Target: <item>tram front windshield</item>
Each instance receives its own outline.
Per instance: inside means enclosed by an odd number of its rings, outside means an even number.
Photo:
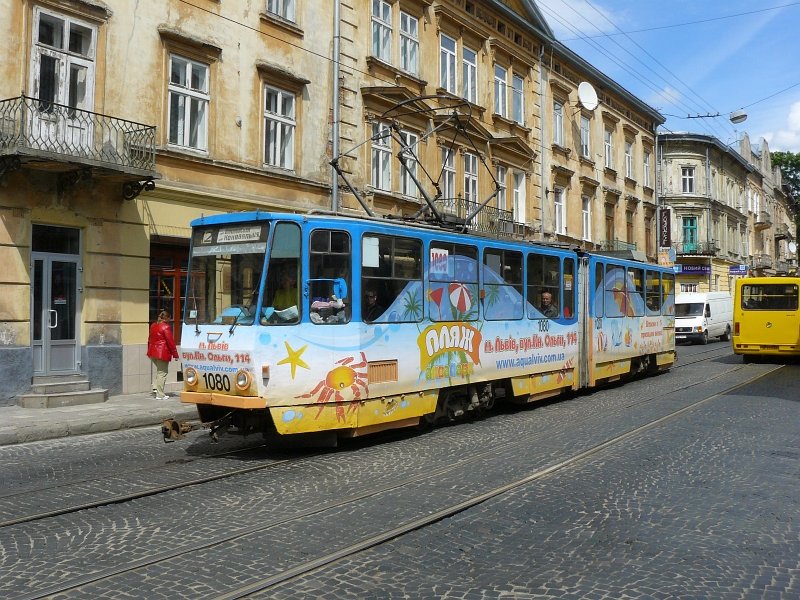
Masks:
[[[680,304],[676,304],[675,309],[675,317],[688,317],[703,316],[704,312],[704,303],[682,303]]]
[[[185,322],[189,324],[224,324],[253,325],[264,266],[269,223],[229,225],[196,229],[193,233],[193,243],[188,286],[186,297]]]

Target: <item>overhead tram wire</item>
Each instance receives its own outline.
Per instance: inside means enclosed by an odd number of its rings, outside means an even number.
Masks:
[[[738,13],[694,21],[673,24],[633,30],[626,32],[604,34],[587,37],[596,38],[607,37],[660,30],[687,26],[751,15],[789,7],[793,6],[800,5],[800,2],[792,2],[785,4],[779,5],[756,10]],[[567,38],[561,41],[570,41],[584,38]]]
[[[677,75],[670,70],[667,66],[662,63],[652,54],[629,35],[623,31],[594,5],[590,0],[585,0],[586,4],[610,24],[618,31],[619,31],[638,48],[654,61],[657,65],[663,69],[686,89],[705,105],[710,111],[719,113],[719,110],[694,90]],[[723,125],[729,126],[735,136],[737,130],[729,124],[727,120],[723,120]],[[664,79],[665,82],[669,83],[665,78]]]
[[[653,91],[659,95],[663,90],[651,80],[639,72],[633,69],[623,62],[616,56],[598,44],[593,40],[581,35],[581,38],[596,49],[600,53],[624,70]],[[560,17],[560,15],[544,5],[540,5],[541,9],[549,14],[566,28],[578,34],[582,33],[581,31]],[[682,102],[676,103],[684,107],[687,112],[693,112],[692,108]],[[704,123],[704,129],[711,135],[715,135],[715,132]]]

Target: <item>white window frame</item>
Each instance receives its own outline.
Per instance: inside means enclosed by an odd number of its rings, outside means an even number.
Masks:
[[[627,140],[625,142],[625,176],[630,179],[634,179],[633,152],[633,143]]]
[[[591,151],[591,120],[586,116],[582,114],[580,124],[580,156],[584,158],[590,159]]]
[[[456,79],[456,59],[457,43],[455,39],[443,33],[440,33],[440,84],[441,88],[450,93],[457,94]],[[452,48],[448,47],[452,42]]]
[[[556,99],[553,103],[553,143],[559,146],[564,146],[564,104]]]
[[[554,192],[554,225],[555,233],[557,234],[566,235],[566,218],[564,188],[558,187],[554,187],[553,194]]]
[[[687,194],[693,194],[695,190],[695,167],[681,167],[681,187],[682,193]]]
[[[525,223],[526,213],[526,176],[524,172],[518,171],[513,171],[513,206],[512,208],[514,221],[518,223]]]
[[[372,122],[372,132],[373,138],[371,144],[371,184],[374,189],[385,191],[391,191],[391,142],[390,127],[388,123],[377,121]],[[387,134],[381,137],[381,134]]]
[[[95,57],[97,41],[97,27],[87,22],[53,11],[35,7],[33,23],[30,82],[30,87],[35,97],[46,102],[52,102],[83,110],[92,111],[94,106]],[[57,47],[40,42],[39,34],[42,15],[62,22],[61,38],[61,46]],[[43,99],[41,94],[42,84],[41,63],[43,56],[55,60],[54,88],[52,98]],[[83,54],[69,50],[70,31],[73,25],[87,29],[91,32],[91,39],[87,53]],[[76,98],[71,97],[69,79],[74,66],[85,69],[84,94],[82,102],[77,102]]]
[[[264,165],[290,170],[294,170],[294,152],[297,122],[296,121],[296,102],[297,98],[295,93],[265,83],[264,88]],[[279,112],[270,109],[270,97],[276,97],[275,105]]]
[[[413,74],[418,74],[419,70],[419,19],[413,15],[400,10],[400,68]]]
[[[591,203],[592,201],[590,196],[584,195],[582,197],[582,239],[585,241],[591,241]]]
[[[516,122],[523,125],[525,121],[524,116],[524,78],[521,76],[516,74],[512,74],[512,119]]]
[[[371,15],[372,33],[372,50],[373,56],[386,63],[390,63],[392,54],[392,8],[390,4],[384,0],[372,0],[372,11]]]
[[[411,168],[407,168],[401,164],[400,169],[400,183],[401,187],[400,192],[407,197],[419,198],[419,190],[411,175],[417,176],[417,162],[415,158],[416,152],[416,148],[419,142],[419,137],[416,133],[405,130],[401,130],[400,135],[405,145],[409,147],[413,152],[404,152],[404,157],[408,162]]]
[[[606,168],[613,169],[614,168],[613,153],[613,131],[605,127],[604,132],[604,165]]]
[[[651,172],[651,151],[645,150],[643,154],[643,183],[644,187],[652,187]]]
[[[267,0],[267,12],[278,16],[288,21],[295,22],[295,0]]]
[[[495,63],[494,68],[494,113],[502,117],[507,118],[508,114],[508,93],[507,89],[508,85],[508,69],[501,66]]]
[[[464,168],[464,197],[466,201],[473,202],[478,202],[478,155],[464,151],[464,158],[463,162]]]
[[[507,210],[507,177],[508,169],[504,166],[498,165],[496,168],[496,174],[495,174],[498,185],[498,191],[496,197],[498,210]]]
[[[477,103],[477,74],[478,64],[477,62],[478,52],[464,45],[462,48],[462,95],[468,102]]]
[[[172,52],[169,61],[170,65],[169,72],[170,76],[168,87],[168,124],[167,133],[169,145],[206,152],[208,139],[208,114],[210,102],[210,65],[186,57]],[[172,82],[173,61],[181,61],[185,63],[186,71],[185,75],[186,81],[191,82],[192,78],[192,68],[197,67],[203,69],[205,73],[204,81],[205,89],[183,86]],[[192,124],[197,121],[198,117],[191,114],[191,102],[196,102],[200,109],[195,144],[192,143]],[[183,98],[182,114],[173,115],[173,97]],[[178,118],[178,126],[177,137],[173,139],[172,134],[173,118]]]
[[[443,199],[451,199],[456,197],[456,185],[455,150],[448,148],[442,148],[442,175],[441,182]]]

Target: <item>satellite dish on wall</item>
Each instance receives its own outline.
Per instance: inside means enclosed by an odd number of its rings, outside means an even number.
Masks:
[[[593,86],[589,83],[584,81],[579,84],[578,89],[578,98],[581,106],[587,110],[592,111],[598,106],[598,96]]]
[[[788,248],[791,253],[795,253],[797,250],[797,244],[794,242],[789,242],[788,247]]]

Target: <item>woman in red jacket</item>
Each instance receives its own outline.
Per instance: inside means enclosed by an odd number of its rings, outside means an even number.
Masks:
[[[170,398],[164,391],[164,387],[168,370],[169,363],[172,358],[179,359],[170,324],[171,316],[168,311],[163,310],[159,313],[157,321],[150,326],[147,355],[157,369],[153,382],[153,388],[156,394],[156,399],[161,400]]]

